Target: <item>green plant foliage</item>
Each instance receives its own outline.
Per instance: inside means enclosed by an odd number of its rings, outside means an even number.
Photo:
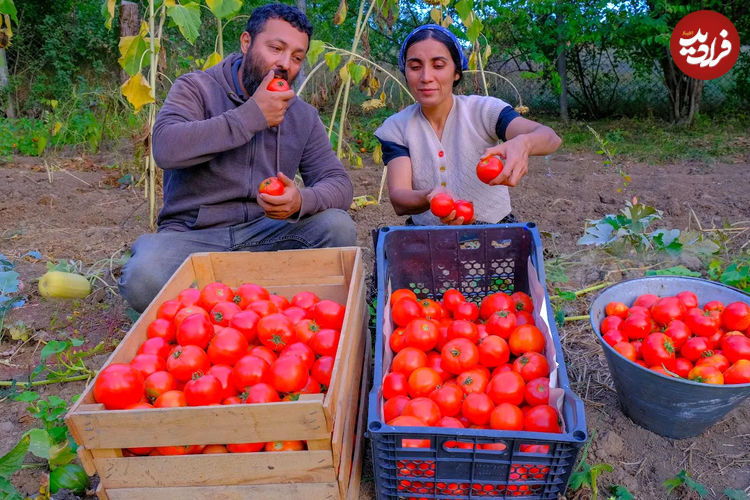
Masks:
[[[652,270],[647,270],[645,274],[648,276],[677,276],[698,277],[702,276],[700,272],[692,271],[681,265],[664,269]]]
[[[707,497],[709,493],[707,488],[702,484],[696,481],[683,469],[673,477],[664,481],[663,486],[667,489],[667,493],[669,494],[679,487],[684,486],[698,494],[702,498]]]
[[[709,263],[708,274],[710,279],[721,282],[727,285],[732,286],[750,294],[750,256],[735,257],[732,261],[725,265],[718,259],[713,260]]]

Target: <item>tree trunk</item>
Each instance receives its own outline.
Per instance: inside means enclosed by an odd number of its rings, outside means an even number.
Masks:
[[[296,80],[298,84],[305,81],[306,75],[306,69],[308,65],[307,58],[305,58],[298,74]],[[306,13],[306,0],[296,0],[296,6],[303,14]]]
[[[673,123],[680,124],[691,124],[695,115],[699,109],[702,96],[702,92],[705,82],[690,77],[681,72],[674,63],[669,53],[669,48],[665,48],[666,55],[660,60],[665,82],[670,100],[670,118]]]
[[[7,64],[6,52],[5,48],[0,48],[0,92],[7,91],[8,100],[6,108],[6,118],[16,118],[16,114],[14,94],[9,87],[9,76]]]
[[[566,42],[561,32],[558,32],[558,48],[557,69],[561,84],[559,101],[560,113],[560,118],[567,124],[569,120],[568,103],[568,89],[567,66],[567,57]],[[558,29],[564,22],[564,18],[562,12],[558,12],[556,19]]]
[[[119,11],[120,19],[120,36],[134,36],[139,33],[140,25],[140,17],[137,3],[126,0],[122,0]],[[121,83],[125,82],[131,77],[123,70],[121,70]]]

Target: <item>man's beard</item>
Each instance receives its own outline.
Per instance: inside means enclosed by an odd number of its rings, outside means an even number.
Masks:
[[[248,96],[252,96],[270,69],[266,70],[259,65],[256,61],[257,58],[252,57],[252,45],[245,55],[244,67],[242,77],[242,83]],[[287,70],[274,68],[275,77],[283,78],[291,85],[294,80],[289,80]]]

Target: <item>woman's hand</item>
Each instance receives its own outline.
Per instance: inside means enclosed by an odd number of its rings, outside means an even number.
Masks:
[[[503,158],[503,170],[496,178],[490,181],[489,185],[505,185],[511,187],[516,186],[523,176],[527,175],[528,169],[528,165],[529,149],[526,141],[523,136],[518,136],[503,143],[485,150],[481,159],[494,155]]]
[[[456,217],[456,212],[454,209],[451,213],[444,217],[440,217],[441,223],[448,225],[454,225],[473,224],[476,220],[476,216],[473,216],[469,222],[465,222],[463,217]],[[455,197],[449,190],[441,186],[439,186],[428,193],[427,193],[426,197],[429,203],[433,197],[440,193],[444,193],[448,195],[455,201]]]

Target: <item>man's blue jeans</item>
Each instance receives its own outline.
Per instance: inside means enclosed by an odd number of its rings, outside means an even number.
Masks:
[[[347,212],[339,209],[328,209],[293,223],[266,218],[229,227],[184,231],[165,231],[140,235],[133,245],[131,257],[124,266],[118,284],[121,294],[134,310],[141,312],[145,309],[176,270],[191,253],[200,252],[258,251],[351,246],[356,244],[356,226]]]

